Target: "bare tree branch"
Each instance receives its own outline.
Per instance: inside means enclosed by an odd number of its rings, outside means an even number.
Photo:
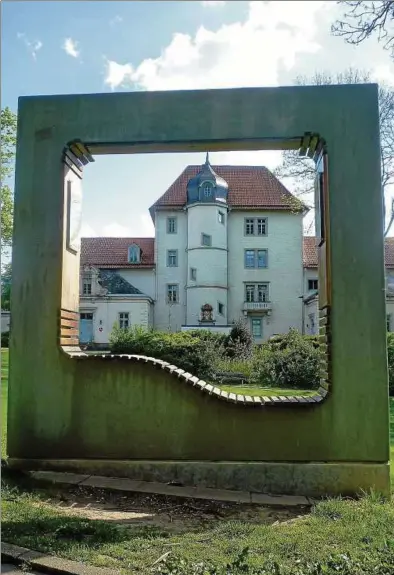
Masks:
[[[389,201],[388,194],[389,185],[394,184],[394,90],[383,84],[379,86],[378,96],[379,104],[379,120],[381,147],[381,171],[382,185],[386,203],[390,204],[390,219],[385,230],[386,236],[394,220],[394,202]],[[282,179],[291,178],[294,186],[294,194],[298,197],[303,195],[303,201],[310,205],[314,204],[314,192],[315,166],[312,160],[305,158],[300,158],[297,151],[283,151],[282,158],[282,163],[275,171],[275,175]],[[343,72],[335,75],[325,72],[316,72],[312,78],[297,77],[295,81],[296,85],[309,85],[354,84],[370,82],[370,72],[349,68]]]
[[[391,0],[387,0],[368,2],[360,0],[341,0],[337,3],[343,6],[348,10],[343,14],[343,19],[339,19],[332,25],[331,30],[332,34],[336,36],[343,37],[348,44],[358,45],[376,33],[379,41],[382,42],[384,49],[389,50],[394,57],[394,28],[393,24],[394,16],[394,2]]]

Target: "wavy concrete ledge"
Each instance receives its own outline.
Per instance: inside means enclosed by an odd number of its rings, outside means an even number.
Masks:
[[[85,353],[78,348],[62,347],[62,349],[69,358],[81,360],[88,360],[91,358],[98,358],[106,362],[116,359],[149,364],[153,367],[162,369],[168,372],[173,377],[186,383],[191,387],[218,400],[228,402],[242,406],[253,407],[260,407],[291,406],[295,407],[302,406],[312,406],[323,402],[328,394],[327,390],[322,387],[319,388],[314,396],[251,396],[240,394],[228,393],[220,388],[206,382],[178,367],[162,360],[140,355],[124,354]]]

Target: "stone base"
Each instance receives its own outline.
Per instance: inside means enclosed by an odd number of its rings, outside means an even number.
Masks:
[[[371,489],[385,496],[390,497],[389,463],[336,462],[332,463],[313,462],[307,463],[268,462],[222,462],[190,461],[149,461],[66,459],[61,460],[27,459],[9,458],[8,463],[12,469],[35,471],[58,471],[100,476],[126,478],[138,481],[158,482],[163,483],[176,482],[184,486],[245,491],[278,495],[302,495],[312,497],[347,495],[354,496]]]

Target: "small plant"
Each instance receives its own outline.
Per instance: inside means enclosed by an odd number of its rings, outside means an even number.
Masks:
[[[226,349],[226,355],[231,358],[247,359],[251,356],[253,349],[253,339],[246,322],[240,319],[234,325],[230,332],[225,345]]]

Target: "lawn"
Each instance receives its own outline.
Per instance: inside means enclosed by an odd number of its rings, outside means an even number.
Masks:
[[[227,569],[215,571],[216,575],[248,573],[254,575],[389,575],[394,574],[394,503],[381,501],[377,496],[370,494],[357,501],[336,499],[321,502],[311,509],[271,509],[261,507],[188,500],[184,501],[163,497],[138,494],[106,494],[74,487],[60,491],[56,488],[43,485],[32,490],[30,485],[22,485],[9,477],[2,480],[2,536],[5,541],[95,565],[121,569],[123,573],[153,573],[181,575],[213,575],[214,571],[206,566],[210,563],[219,566],[230,564]],[[6,352],[2,352],[2,421],[5,421],[6,409],[8,357]],[[394,457],[394,399],[391,403],[391,444]],[[245,566],[240,556],[245,547],[249,548]],[[2,427],[2,454],[4,454],[6,426]],[[167,557],[153,567],[154,562],[162,556]]]
[[[303,395],[304,396],[312,396],[316,394],[316,391],[297,389],[288,389],[268,387],[264,387],[245,385],[230,385],[214,384],[222,389],[230,393],[241,394],[251,396],[297,396]]]

